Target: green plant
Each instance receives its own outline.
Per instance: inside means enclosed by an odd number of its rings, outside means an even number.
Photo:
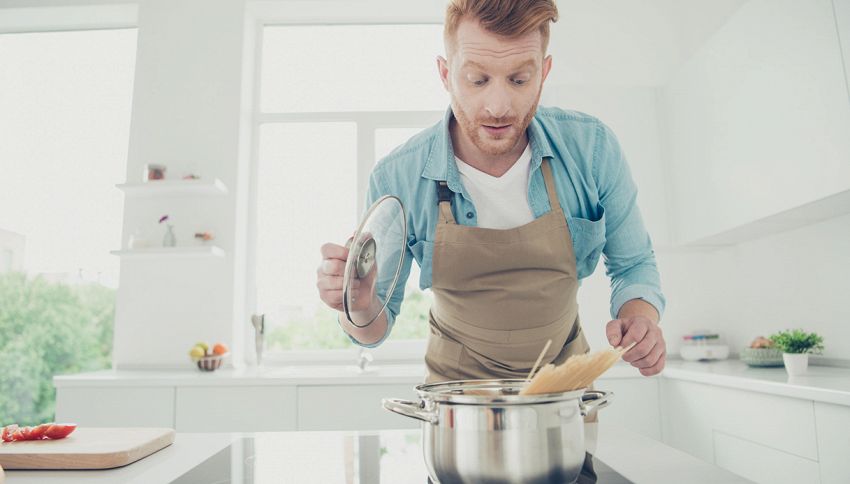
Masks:
[[[777,348],[781,350],[785,353],[799,354],[808,353],[818,353],[823,350],[823,338],[815,333],[807,333],[799,329],[794,329],[779,332],[771,335],[769,339],[774,342]]]
[[[41,277],[29,277],[22,272],[0,273],[0,426],[16,423],[20,425],[34,425],[53,420],[55,392],[52,382],[53,376],[109,368],[111,361],[115,290],[95,284],[69,284],[49,282]]]

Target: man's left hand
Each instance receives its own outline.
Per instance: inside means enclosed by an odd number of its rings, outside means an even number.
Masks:
[[[641,375],[650,376],[658,374],[663,370],[666,360],[666,346],[661,329],[654,321],[643,315],[636,315],[610,321],[606,327],[606,335],[611,345],[615,347],[626,347],[635,342],[635,346],[623,355],[623,360],[640,370]]]

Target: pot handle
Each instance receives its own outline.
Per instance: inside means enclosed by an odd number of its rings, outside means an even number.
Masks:
[[[592,411],[600,409],[609,405],[611,399],[614,395],[614,393],[610,391],[587,390],[581,397],[580,407],[581,415],[585,416]]]
[[[425,409],[425,401],[416,402],[409,400],[394,398],[383,398],[382,403],[384,408],[400,415],[416,419],[433,424],[438,424],[438,416],[433,412]]]

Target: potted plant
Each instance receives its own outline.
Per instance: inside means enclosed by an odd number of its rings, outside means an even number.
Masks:
[[[807,333],[798,328],[793,330],[781,331],[770,336],[770,340],[774,343],[777,348],[783,351],[783,358],[786,370],[790,376],[799,375],[806,373],[808,365],[808,355],[811,353],[818,353],[823,350],[823,338],[815,333]]]

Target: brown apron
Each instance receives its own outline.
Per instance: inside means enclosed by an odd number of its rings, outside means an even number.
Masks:
[[[425,358],[429,382],[466,379],[525,378],[549,338],[553,342],[540,364],[562,362],[571,355],[590,351],[579,322],[576,296],[578,287],[576,263],[570,232],[557,195],[548,157],[541,166],[551,208],[549,212],[523,226],[505,230],[463,226],[456,223],[451,210],[451,194],[442,181],[439,193],[440,220],[436,227],[432,268],[432,288],[434,300],[429,319],[431,329]]]

